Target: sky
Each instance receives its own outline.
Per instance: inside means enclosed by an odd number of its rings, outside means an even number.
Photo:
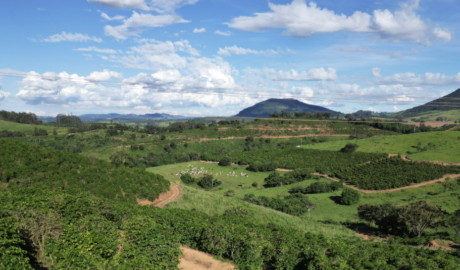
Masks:
[[[157,112],[192,116],[233,116],[243,109],[270,98],[292,98],[345,113],[361,110],[380,112],[394,112],[420,105],[460,88],[460,43],[458,37],[460,6],[459,0],[408,0],[404,1],[320,0],[315,1],[295,0],[250,1],[236,0],[75,0],[71,1],[53,0],[0,1],[0,110],[33,112],[41,116],[54,116],[59,113],[72,113],[76,115],[95,113],[147,114]]]

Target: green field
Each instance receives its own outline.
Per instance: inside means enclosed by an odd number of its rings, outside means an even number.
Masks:
[[[422,113],[412,117],[408,117],[408,119],[417,118],[415,119],[422,118],[426,121],[435,121],[439,117],[443,117],[448,119],[446,120],[452,122],[456,121],[460,121],[460,110],[450,110],[448,111],[439,111]]]
[[[460,132],[456,131],[442,131],[437,132],[429,132],[383,137],[376,137],[372,138],[338,141],[312,145],[303,145],[302,148],[338,151],[348,143],[354,143],[359,145],[357,151],[361,152],[376,153],[389,153],[406,155],[411,152],[408,157],[412,159],[423,160],[434,160],[446,162],[460,162],[460,156],[458,153],[457,149],[460,149]],[[431,143],[436,145],[436,149],[430,149],[425,152],[417,152],[416,146],[420,143],[422,148]]]
[[[323,178],[319,180],[311,179],[295,184],[272,188],[263,188],[263,179],[270,173],[259,172],[257,173],[245,170],[244,166],[233,166],[223,167],[216,164],[212,164],[199,162],[191,162],[150,168],[146,169],[154,173],[163,175],[168,180],[178,183],[180,182],[179,178],[176,174],[192,165],[199,168],[202,167],[209,172],[241,172],[248,173],[249,177],[232,177],[222,176],[216,177],[224,182],[224,184],[210,191],[206,191],[196,188],[186,186],[186,194],[191,193],[195,195],[179,201],[173,204],[176,208],[195,208],[210,214],[221,213],[226,209],[229,198],[223,196],[228,189],[232,189],[236,192],[234,198],[241,199],[247,194],[254,194],[257,196],[263,196],[272,197],[289,195],[289,190],[296,186],[305,187],[317,181],[329,182],[330,180]],[[341,190],[335,192],[318,194],[308,194],[307,197],[316,204],[316,208],[311,211],[311,219],[319,221],[328,221],[343,222],[347,221],[358,222],[357,211],[358,206],[367,203],[373,204],[390,203],[398,205],[403,205],[407,204],[411,201],[424,200],[439,206],[444,210],[448,212],[453,212],[460,207],[460,201],[457,199],[460,194],[460,185],[458,190],[444,190],[443,184],[435,184],[427,186],[411,189],[388,193],[361,194],[361,199],[359,203],[355,205],[348,206],[337,203],[341,194]],[[214,199],[214,203],[199,199],[203,196],[208,196]],[[256,188],[250,185],[255,181],[260,185]],[[242,182],[246,183],[241,187],[237,186]],[[306,213],[302,218],[307,219]],[[239,203],[246,203],[242,201]],[[235,170],[236,167],[240,168]]]
[[[68,128],[57,128],[53,126],[45,125],[39,125],[23,124],[12,122],[0,120],[0,130],[14,131],[19,132],[24,132],[26,135],[31,136],[35,128],[42,129],[46,130],[50,136],[51,135],[52,135],[53,130],[56,129],[59,135],[66,134],[68,133]]]

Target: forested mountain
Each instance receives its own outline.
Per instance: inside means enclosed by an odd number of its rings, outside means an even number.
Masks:
[[[450,94],[429,102],[423,105],[412,108],[405,111],[403,113],[404,116],[413,116],[422,113],[437,111],[441,111],[458,110],[460,109],[460,88]]]
[[[290,112],[294,111],[299,112],[328,112],[332,114],[340,114],[338,112],[319,106],[307,104],[297,100],[293,99],[269,99],[253,106],[245,109],[238,113],[235,117],[253,117],[268,118],[270,113],[280,113],[284,110]]]

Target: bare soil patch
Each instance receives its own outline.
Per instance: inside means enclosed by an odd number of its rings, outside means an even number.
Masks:
[[[442,127],[443,125],[450,124],[455,124],[455,122],[448,122],[432,121],[426,121],[425,124],[426,126],[435,127]],[[412,125],[416,125],[414,126],[420,127],[420,122],[410,122],[406,124]]]
[[[160,194],[159,198],[152,202],[148,200],[137,199],[139,205],[151,205],[162,208],[167,204],[176,200],[177,200],[184,195],[184,191],[181,187],[174,183],[171,183],[170,189],[171,190]]]
[[[233,265],[229,263],[219,261],[214,258],[214,256],[198,251],[185,247],[181,247],[183,255],[180,259],[179,269],[184,270],[219,270],[236,269]]]

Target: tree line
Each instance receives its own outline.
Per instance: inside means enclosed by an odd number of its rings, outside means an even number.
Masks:
[[[30,113],[22,112],[17,113],[13,111],[9,112],[4,110],[0,110],[0,120],[24,124],[42,124],[42,121],[39,121],[34,113]]]

